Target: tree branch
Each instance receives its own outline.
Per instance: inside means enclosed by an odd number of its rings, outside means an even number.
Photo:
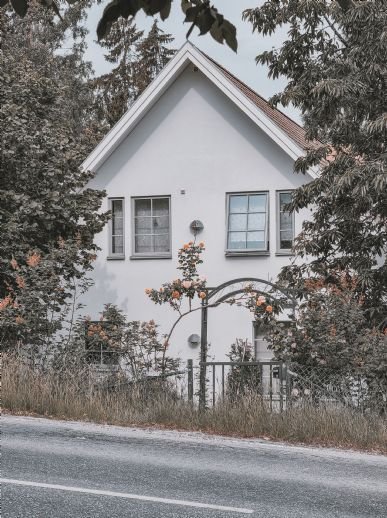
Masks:
[[[329,20],[328,16],[324,15],[324,18],[327,23],[338,39],[342,42],[345,47],[348,47],[348,43],[342,36],[331,21]]]

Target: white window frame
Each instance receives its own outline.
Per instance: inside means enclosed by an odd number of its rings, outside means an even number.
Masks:
[[[109,251],[108,255],[108,259],[125,259],[125,197],[108,197],[108,210],[111,210],[112,216],[109,220],[108,225],[108,251]],[[113,251],[113,213],[112,211],[113,201],[122,201],[122,207],[123,229],[122,233],[123,245],[123,253],[114,253]]]
[[[285,189],[281,190],[277,190],[276,193],[276,251],[278,255],[292,255],[292,248],[281,248],[281,239],[280,216],[281,212],[280,205],[280,194],[292,194],[294,190],[290,189]],[[295,216],[294,212],[291,213],[292,229],[292,242],[294,245],[295,231]]]
[[[260,191],[231,192],[226,194],[226,256],[260,255],[270,255],[270,235],[269,231],[270,227],[269,220],[270,222],[270,194],[268,190],[264,190]],[[229,232],[230,200],[231,196],[239,196],[260,195],[265,193],[266,197],[266,217],[264,233],[265,231],[265,247],[256,249],[254,248],[236,249],[228,248],[229,236]]]
[[[154,196],[133,196],[131,199],[131,220],[132,242],[132,252],[131,259],[158,259],[171,258],[172,256],[171,248],[172,244],[172,239],[171,234],[172,230],[171,225],[171,195],[156,195]],[[169,217],[168,221],[169,229],[169,252],[143,252],[145,253],[136,252],[135,243],[135,205],[136,201],[141,199],[151,200],[158,199],[168,199],[169,203]]]

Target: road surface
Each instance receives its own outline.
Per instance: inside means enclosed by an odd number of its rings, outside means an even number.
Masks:
[[[2,518],[239,518],[245,516],[268,518],[375,518],[387,516],[387,457],[313,448],[294,447],[257,440],[243,440],[219,438],[192,433],[134,429],[21,417],[2,416]]]

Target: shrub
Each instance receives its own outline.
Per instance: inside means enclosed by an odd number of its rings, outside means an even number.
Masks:
[[[325,379],[327,383],[346,384],[347,393],[356,393],[356,398],[360,396],[365,407],[374,407],[381,411],[385,411],[387,402],[387,335],[380,329],[369,326],[366,312],[363,306],[363,296],[357,292],[357,279],[347,274],[338,274],[328,282],[318,279],[311,279],[305,282],[305,297],[298,309],[296,318],[289,327],[274,321],[269,328],[267,339],[277,358],[289,361],[318,374],[319,379]]]

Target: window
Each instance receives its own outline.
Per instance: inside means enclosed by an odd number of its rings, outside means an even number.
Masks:
[[[111,219],[109,223],[109,256],[113,258],[124,258],[124,198],[109,198],[109,208],[111,212]]]
[[[133,246],[134,252],[133,256],[170,256],[171,249],[170,240],[170,197],[149,197],[145,198],[134,198],[133,203],[133,231],[134,241]]]
[[[284,207],[291,202],[292,196],[292,191],[278,191],[277,194],[277,252],[285,252],[290,253],[294,242],[294,214],[284,210]]]
[[[228,195],[228,212],[227,235],[227,251],[240,252],[268,251],[269,247],[268,238],[268,192],[256,192],[258,193],[234,194]]]

